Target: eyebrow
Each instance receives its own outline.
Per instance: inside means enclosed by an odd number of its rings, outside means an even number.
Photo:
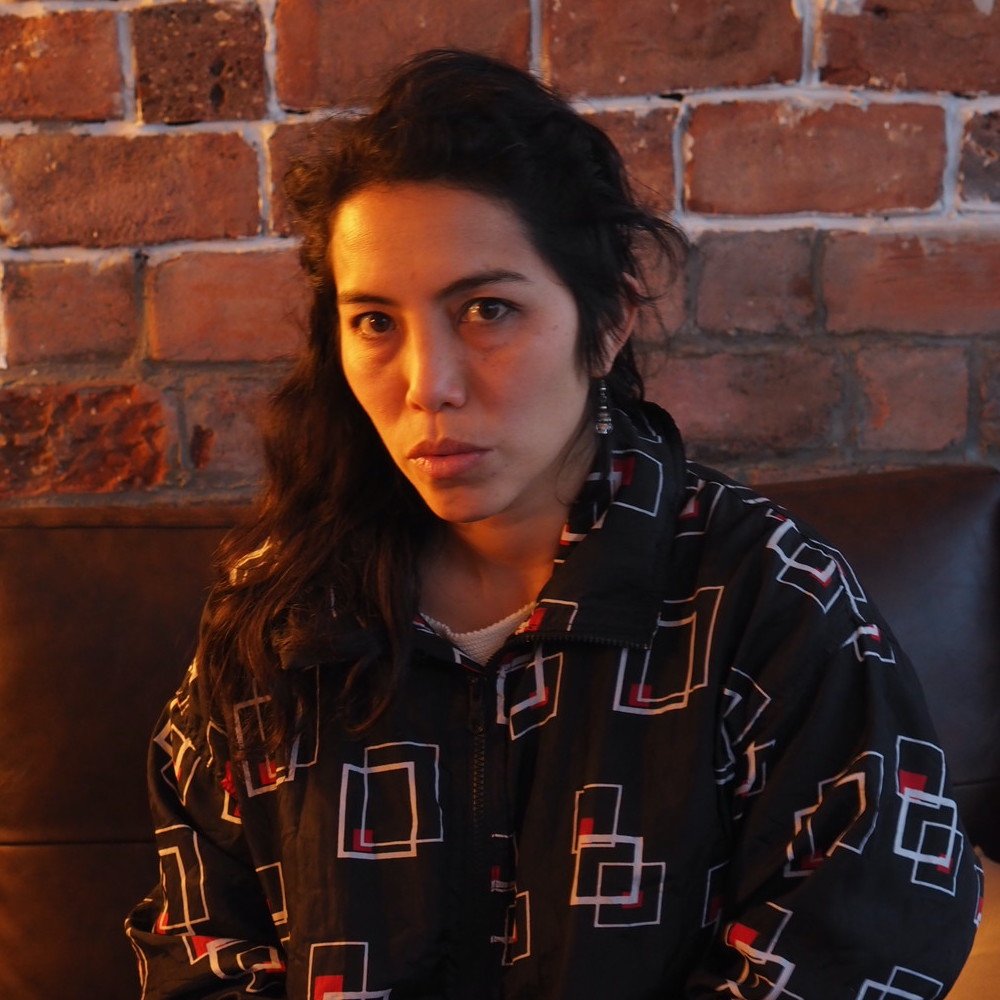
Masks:
[[[438,300],[447,298],[455,294],[486,285],[505,283],[527,283],[531,280],[522,273],[504,269],[494,269],[475,273],[459,278],[442,288],[435,296]],[[366,303],[386,305],[396,305],[395,301],[387,297],[366,292],[362,290],[355,291],[349,290],[339,294],[337,300],[340,305]]]

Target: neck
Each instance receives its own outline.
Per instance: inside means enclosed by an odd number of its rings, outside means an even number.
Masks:
[[[551,575],[554,558],[570,504],[577,494],[592,461],[592,448],[585,454],[577,456],[560,481],[562,498],[553,496],[537,509],[515,516],[502,514],[476,522],[448,524],[438,545],[426,555],[422,569],[421,609],[459,632],[476,630],[496,622],[535,599]]]
[[[476,630],[498,621],[534,599],[552,574],[552,563],[565,515],[563,510],[545,524],[535,523],[529,528],[521,524],[478,524],[451,525],[436,550],[428,554],[422,574],[422,610],[460,632]]]

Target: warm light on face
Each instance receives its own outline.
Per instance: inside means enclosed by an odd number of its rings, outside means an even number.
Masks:
[[[398,466],[438,517],[457,523],[502,516],[524,516],[565,502],[560,475],[585,423],[589,380],[577,361],[578,318],[574,298],[534,248],[518,216],[503,203],[472,191],[440,185],[411,183],[363,189],[347,200],[334,217],[330,254],[338,292],[340,351],[347,381]]]

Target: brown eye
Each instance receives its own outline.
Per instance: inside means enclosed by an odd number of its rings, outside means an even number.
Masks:
[[[508,303],[500,299],[492,298],[484,298],[475,300],[467,305],[463,313],[463,321],[477,323],[492,323],[502,319],[513,311],[513,307]]]
[[[389,333],[393,327],[393,320],[387,314],[379,312],[367,312],[353,318],[351,322],[352,328],[364,334],[379,336]]]

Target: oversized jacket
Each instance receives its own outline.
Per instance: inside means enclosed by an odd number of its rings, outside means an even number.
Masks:
[[[614,436],[570,513],[552,575],[531,617],[483,667],[471,661],[417,618],[413,658],[388,711],[360,738],[345,734],[332,707],[343,666],[332,648],[328,662],[305,666],[319,706],[314,724],[299,733],[286,761],[234,760],[227,732],[239,743],[261,732],[269,707],[266,695],[236,705],[228,724],[207,714],[203,676],[192,666],[151,742],[150,782],[161,867],[161,883],[128,919],[146,998],[285,997],[303,1000],[474,998],[763,998],[869,1000],[943,997],[965,958],[980,917],[982,876],[949,790],[947,768],[909,664],[841,554],[771,502],[707,469],[687,462],[667,414],[647,405],[629,416],[616,410]]]

